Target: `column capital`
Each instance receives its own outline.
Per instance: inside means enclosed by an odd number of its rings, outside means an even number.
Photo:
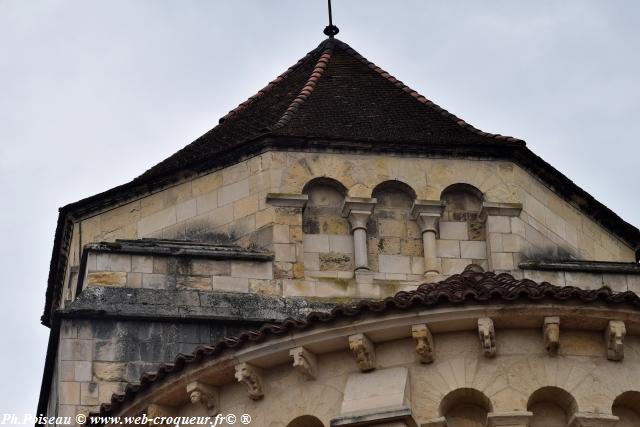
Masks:
[[[444,205],[441,201],[423,200],[415,200],[412,206],[410,213],[411,217],[417,221],[423,233],[427,231],[434,231],[437,235],[438,227],[438,223],[444,209]]]
[[[353,230],[360,229],[366,229],[366,222],[373,211],[378,200],[374,198],[364,198],[346,197],[342,207],[342,216],[348,218]]]

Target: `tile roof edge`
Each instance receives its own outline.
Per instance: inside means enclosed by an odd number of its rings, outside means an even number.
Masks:
[[[315,66],[306,82],[299,93],[290,104],[276,124],[272,126],[271,130],[279,129],[285,126],[291,119],[308,97],[311,96],[319,80],[323,75],[331,59],[334,47],[332,39],[326,42],[323,42],[324,48]]]
[[[438,112],[444,117],[448,118],[461,127],[480,136],[486,137],[502,141],[520,143],[524,145],[527,143],[523,140],[515,137],[485,132],[477,128],[430,100],[402,82],[372,62],[368,60],[346,43],[334,38],[336,46],[340,47],[347,53],[364,64],[394,85],[408,94],[422,104]]]

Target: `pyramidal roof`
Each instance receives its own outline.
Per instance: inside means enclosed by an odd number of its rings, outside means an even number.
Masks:
[[[156,165],[135,180],[145,180],[199,164],[261,138],[269,137],[359,141],[371,143],[397,143],[439,146],[444,145],[497,144],[524,144],[519,139],[482,132],[430,101],[366,59],[345,43],[336,39],[327,39],[257,93],[224,116],[217,126],[167,159]]]

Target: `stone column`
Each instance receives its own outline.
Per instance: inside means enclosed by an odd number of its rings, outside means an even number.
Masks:
[[[424,249],[424,274],[428,275],[440,274],[437,263],[437,242],[439,221],[444,207],[441,201],[415,200],[411,210],[411,215],[418,223],[421,229]]]
[[[375,198],[353,198],[347,197],[344,202],[342,212],[343,217],[348,218],[353,232],[354,244],[354,256],[355,270],[369,270],[367,252],[367,244],[366,223],[374,208],[377,201]]]

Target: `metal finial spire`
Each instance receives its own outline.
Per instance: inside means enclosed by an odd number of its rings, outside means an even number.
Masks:
[[[332,20],[332,15],[331,0],[328,0],[329,25],[325,27],[324,31],[323,31],[325,35],[329,36],[330,40],[331,39],[337,34],[338,34],[339,30],[337,26],[333,25]]]

